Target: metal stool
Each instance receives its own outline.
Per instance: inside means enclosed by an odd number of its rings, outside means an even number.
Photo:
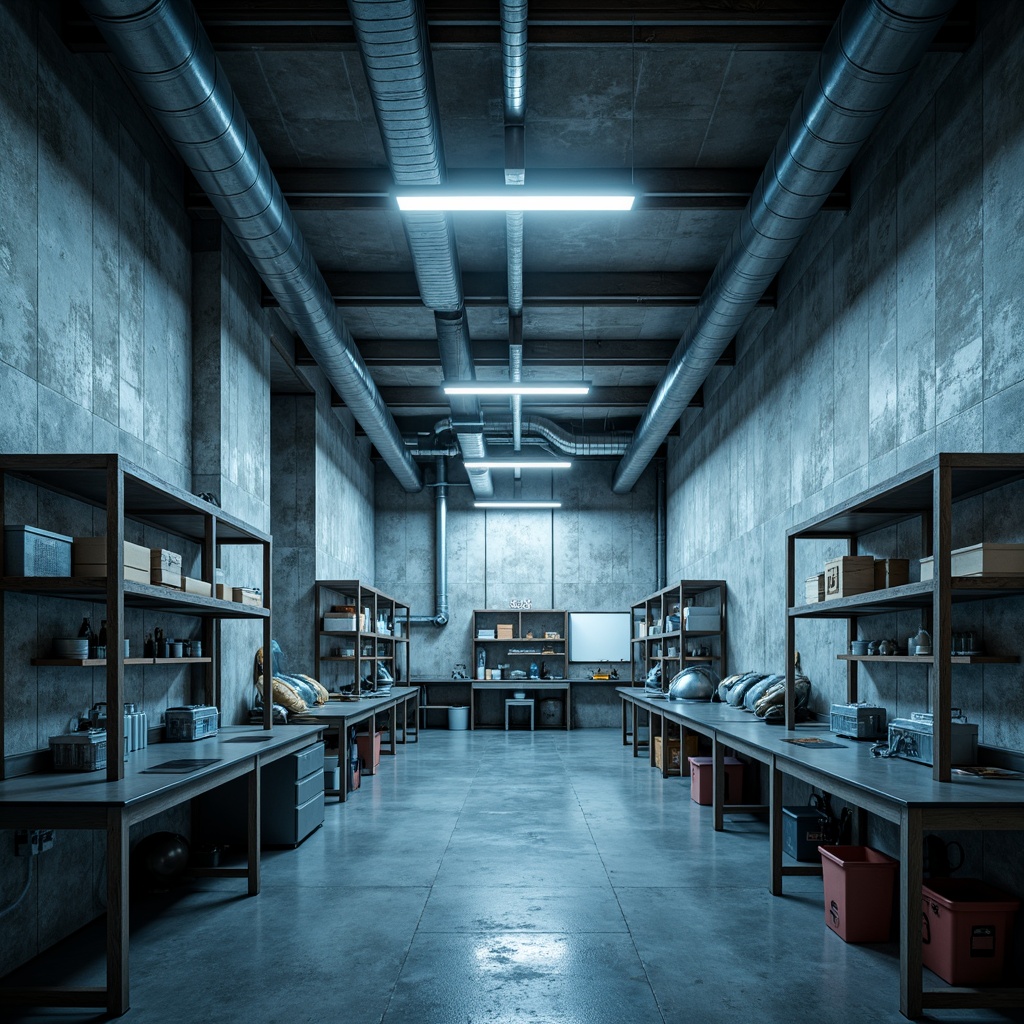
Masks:
[[[535,701],[531,698],[509,698],[505,700],[505,731],[509,731],[509,710],[510,706],[528,706],[530,714],[530,730],[534,731],[534,707]]]

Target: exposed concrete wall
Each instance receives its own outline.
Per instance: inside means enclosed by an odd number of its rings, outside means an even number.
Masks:
[[[1024,37],[1024,6],[1013,4],[988,5],[982,37],[948,72],[931,101],[922,101],[912,85],[853,169],[854,203],[849,215],[823,215],[780,277],[779,308],[740,335],[736,368],[717,370],[706,390],[706,408],[684,421],[683,437],[670,443],[668,576],[717,576],[729,581],[729,664],[778,672],[784,668],[786,529],[940,451],[1023,451],[1024,427],[1020,409],[1024,388],[1024,307],[1020,286],[1024,228],[1024,86],[1019,56]],[[981,742],[1024,751],[1024,712],[1019,665],[955,668],[952,700],[981,725]],[[796,635],[819,713],[845,697],[845,670],[835,657],[846,646],[846,624],[799,622]],[[958,505],[954,518],[954,544],[1024,540],[1020,486]],[[893,716],[926,709],[929,679],[924,666],[874,665],[860,672],[860,699],[880,700]],[[1023,601],[1011,600],[956,606],[953,629],[977,629],[989,650],[1019,653]],[[871,538],[874,554],[917,558],[922,554],[918,523]],[[862,636],[907,638],[921,624],[917,612],[862,620]],[[840,549],[823,544],[807,552],[797,569],[797,586]],[[985,867],[997,875],[1009,867],[991,859]]]
[[[616,496],[609,489],[614,462],[579,462],[564,474],[524,472],[520,497],[562,500],[562,510],[484,511],[474,509],[469,485],[454,478],[448,497],[448,559],[450,622],[446,627],[414,626],[411,643],[412,677],[421,680],[450,680],[453,665],[463,662],[472,670],[472,621],[474,609],[507,608],[512,598],[530,598],[534,607],[585,611],[623,610],[655,589],[655,472],[647,471],[629,496]],[[379,588],[411,604],[414,616],[434,613],[435,494],[431,486],[414,495],[404,492],[383,466],[377,472],[376,505],[376,574]],[[577,725],[605,726],[619,723],[614,687],[583,682],[573,691]],[[466,702],[465,688],[436,688],[436,703]],[[585,680],[597,666],[570,664],[570,678]],[[483,718],[498,721],[497,696],[482,707]],[[512,481],[497,479],[496,497],[512,497]],[[620,675],[628,677],[629,665],[619,665]]]

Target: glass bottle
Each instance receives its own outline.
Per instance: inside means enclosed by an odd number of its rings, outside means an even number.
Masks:
[[[100,647],[107,647],[107,626],[106,619],[101,619],[101,625],[97,642]]]
[[[78,633],[79,638],[92,638],[92,629],[90,621],[88,617],[84,617]]]

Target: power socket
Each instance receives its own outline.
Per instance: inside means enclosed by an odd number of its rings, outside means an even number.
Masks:
[[[51,849],[54,845],[55,835],[55,829],[20,829],[15,831],[15,855],[20,856],[34,856]]]

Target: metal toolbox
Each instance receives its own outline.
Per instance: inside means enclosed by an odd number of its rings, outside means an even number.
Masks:
[[[165,717],[166,740],[170,742],[175,741],[191,741],[217,734],[219,713],[217,707],[202,705],[192,705],[171,708],[167,709]]]
[[[933,717],[931,713],[915,713],[908,719],[896,719],[889,723],[888,730],[889,751],[892,755],[927,765],[933,765]],[[978,725],[957,719],[959,711],[954,709],[954,719],[951,723],[951,763],[955,765],[973,765],[977,763]]]
[[[887,734],[887,712],[884,707],[862,703],[832,704],[830,710],[830,730],[838,736],[844,736],[857,739],[870,740],[884,739]]]
[[[88,772],[105,769],[107,761],[107,736],[105,728],[97,728],[83,731],[49,737],[49,746],[53,756],[53,766],[56,771]]]

